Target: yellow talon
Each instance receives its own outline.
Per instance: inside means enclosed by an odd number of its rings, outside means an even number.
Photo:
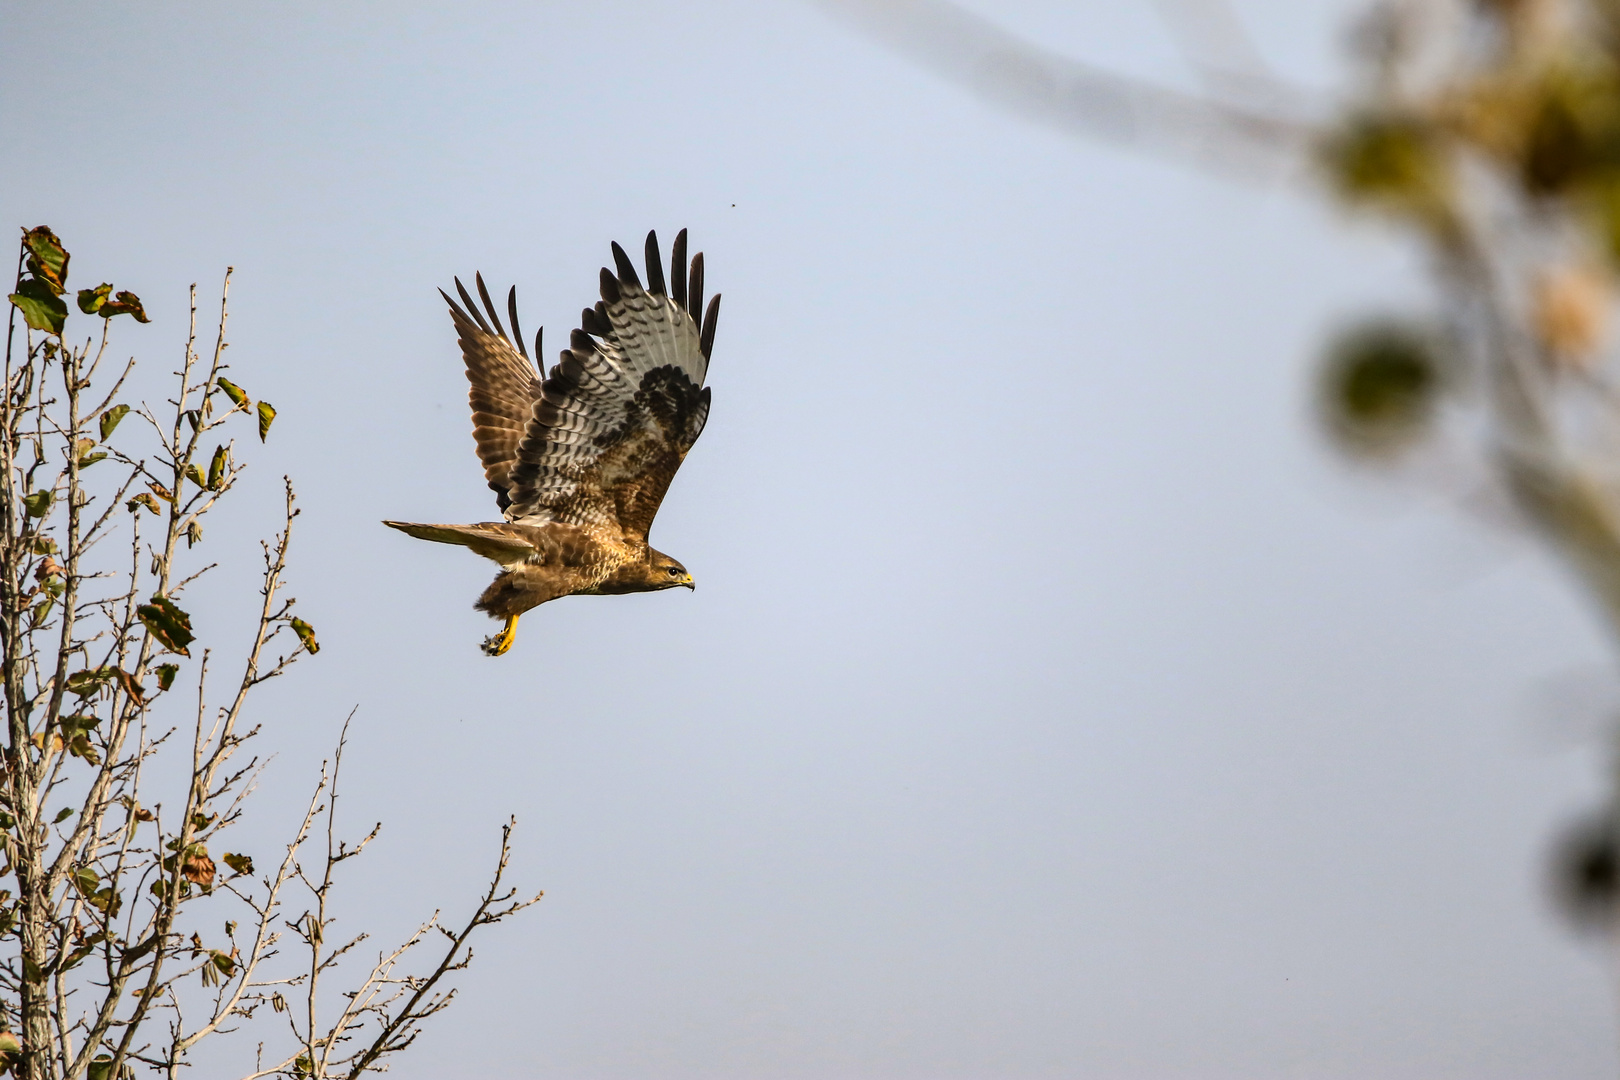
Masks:
[[[498,634],[485,639],[481,646],[483,652],[489,656],[498,656],[507,652],[515,640],[515,636],[519,615],[509,615],[506,620],[503,630]]]

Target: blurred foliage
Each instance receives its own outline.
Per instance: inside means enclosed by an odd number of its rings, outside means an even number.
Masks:
[[[1332,348],[1322,374],[1321,397],[1328,428],[1342,447],[1357,455],[1379,456],[1400,450],[1427,431],[1442,384],[1442,369],[1433,334],[1411,324],[1379,319],[1359,326],[1342,335]]]

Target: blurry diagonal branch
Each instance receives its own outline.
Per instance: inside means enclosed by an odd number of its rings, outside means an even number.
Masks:
[[[1043,48],[945,0],[819,0],[821,6],[851,21],[885,44],[1001,107],[1073,135],[1165,153],[1226,172],[1268,176],[1293,171],[1302,162],[1314,129],[1300,118],[1285,111],[1254,64],[1234,21],[1204,12],[1185,38],[1203,40],[1208,25],[1220,30],[1195,62],[1207,68],[1210,84],[1245,92],[1206,96],[1188,93],[1092,66]],[[1197,0],[1164,0],[1182,14]]]

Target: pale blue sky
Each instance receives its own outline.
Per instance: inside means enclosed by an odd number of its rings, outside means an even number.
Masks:
[[[1539,873],[1549,836],[1601,789],[1596,706],[1555,715],[1547,701],[1604,680],[1609,645],[1562,571],[1529,542],[1465,515],[1437,493],[1349,469],[1320,444],[1309,414],[1310,360],[1339,319],[1386,305],[1421,311],[1425,288],[1411,251],[1294,188],[1247,186],[1130,152],[1079,143],[988,107],[806,3],[697,3],[0,6],[1,206],[10,225],[51,224],[74,252],[74,273],[140,292],[155,321],[118,334],[151,374],[169,369],[183,339],[185,287],[234,267],[233,377],[281,409],[269,446],[244,453],[263,500],[289,472],[303,497],[292,582],[325,647],[260,700],[272,763],[247,843],[268,852],[350,708],[357,706],[345,802],[355,831],[386,822],[346,894],[345,927],[393,934],[430,910],[467,906],[507,813],[520,817],[514,881],[548,891],[538,909],[487,936],[459,1001],[391,1075],[577,1078],[1496,1078],[1612,1076],[1616,1065],[1609,975],[1548,913]],[[379,518],[473,522],[495,516],[472,452],[461,363],[437,289],[481,269],[555,345],[594,293],[608,245],[687,227],[725,301],[711,371],[714,411],[653,532],[698,578],[696,593],[564,600],[531,614],[506,658],[478,654],[492,623],[470,609],[491,564],[384,530]],[[1076,55],[1185,84],[1188,77],[1152,4],[998,4],[1007,26]],[[1344,84],[1339,51],[1350,0],[1239,4],[1276,63],[1319,89]],[[236,544],[214,587],[244,587],[274,507],[242,501],[210,526],[217,555]],[[205,633],[241,604],[198,592],[190,607]]]

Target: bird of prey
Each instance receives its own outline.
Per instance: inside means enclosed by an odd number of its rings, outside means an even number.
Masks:
[[[511,648],[520,614],[557,597],[653,591],[695,584],[682,563],[648,545],[649,528],[675,473],[705,426],[711,393],[704,385],[717,321],[719,293],[703,308],[704,270],[701,252],[687,261],[687,235],[683,229],[674,241],[669,278],[665,278],[656,236],[650,232],[645,243],[646,285],[619,244],[611,244],[617,272],[600,270],[600,302],[583,310],[580,325],[549,375],[532,367],[518,325],[515,288],[506,297],[511,333],[503,326],[480,274],[474,276],[483,312],[456,278],[461,306],[443,291],[465,360],[476,450],[504,521],[457,525],[384,521],[389,526],[421,539],[463,546],[498,563],[502,569],[474,605],[505,624],[481,645],[486,655],[499,656]],[[541,356],[542,334],[536,333],[535,356]]]

